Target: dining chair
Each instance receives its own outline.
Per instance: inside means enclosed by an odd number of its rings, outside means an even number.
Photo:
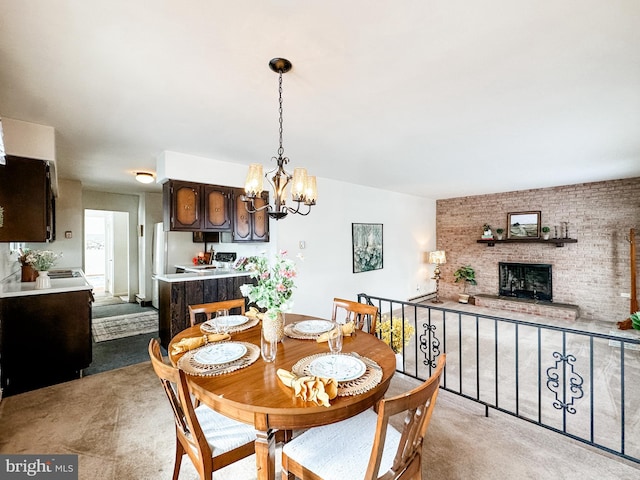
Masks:
[[[380,400],[377,406],[377,413],[372,409],[343,421],[310,429],[285,444],[282,450],[282,480],[290,480],[297,478],[304,480],[421,480],[421,462],[424,436],[431,418],[439,389],[440,378],[445,364],[446,355],[442,354],[432,375],[424,382],[414,389],[396,396]],[[389,423],[391,416],[406,412],[401,433]]]
[[[190,457],[201,479],[212,479],[212,472],[251,455],[255,452],[256,431],[252,426],[228,418],[203,405],[196,406],[189,389],[186,374],[163,361],[159,342],[152,338],[148,348],[153,368],[160,380],[173,410],[176,430],[176,447],[173,480],[178,479],[182,459],[185,453]]]
[[[240,310],[240,314],[245,315],[245,298],[240,298],[236,299],[201,304],[189,305],[188,307],[190,318],[190,323],[192,327],[197,323],[196,319],[198,314],[204,314],[207,320],[211,319],[212,314],[220,310],[229,310],[239,308]]]
[[[378,308],[375,306],[339,298],[334,298],[333,303],[332,320],[340,322],[344,319],[347,321],[354,321],[356,329],[364,330],[366,325],[366,331],[375,335],[375,331],[378,313]]]

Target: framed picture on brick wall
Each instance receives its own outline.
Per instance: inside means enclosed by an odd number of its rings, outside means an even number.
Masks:
[[[538,238],[540,237],[540,229],[541,231],[540,221],[541,211],[530,211],[528,212],[514,212],[508,213],[508,218],[507,222],[508,228],[508,238],[513,239]]]

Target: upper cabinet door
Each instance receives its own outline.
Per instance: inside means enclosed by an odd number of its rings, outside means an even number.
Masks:
[[[229,231],[232,229],[231,214],[231,191],[227,188],[210,185],[205,185],[203,189],[204,211],[204,223],[203,227],[204,231]]]
[[[3,209],[3,221],[0,230],[0,242],[20,241],[29,242],[44,242],[52,239],[52,233],[55,227],[50,223],[54,219],[52,210],[54,206],[49,183],[48,166],[46,161],[6,155],[6,165],[0,165],[0,205]]]
[[[253,214],[253,225],[252,240],[256,241],[269,242],[269,217],[266,209],[257,212]],[[260,198],[256,198],[254,202],[256,209],[268,204],[268,193],[264,191]]]
[[[171,181],[169,186],[170,190],[170,230],[177,230],[197,231],[202,230],[201,197],[201,185],[192,183],[185,182]]]
[[[234,227],[232,239],[233,242],[269,242],[269,218],[266,209],[253,213],[248,212],[245,204],[242,200],[242,196],[244,192],[242,189],[236,189],[234,201]],[[268,203],[268,193],[264,192],[262,195],[254,200],[254,205],[256,209],[260,208]]]
[[[234,198],[234,225],[232,239],[234,242],[243,241],[251,241],[251,215],[247,210],[245,204],[242,200],[241,191],[236,191]]]

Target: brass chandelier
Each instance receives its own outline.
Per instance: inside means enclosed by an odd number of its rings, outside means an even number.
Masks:
[[[284,157],[283,140],[282,75],[292,68],[291,62],[282,58],[274,58],[269,63],[269,67],[279,75],[279,141],[278,156],[271,157],[278,164],[275,169],[263,174],[263,166],[259,164],[250,164],[245,184],[245,194],[243,198],[247,211],[253,213],[263,210],[267,210],[267,214],[272,218],[278,220],[290,214],[309,215],[312,206],[316,204],[317,196],[316,176],[308,176],[305,168],[295,168],[292,175],[285,171],[284,167],[289,161],[289,157]],[[267,178],[274,191],[274,205],[269,204],[256,208],[254,200],[263,193],[263,178]],[[297,203],[295,209],[286,205],[286,187],[291,182],[291,200]],[[299,210],[303,204],[308,207],[305,213]]]

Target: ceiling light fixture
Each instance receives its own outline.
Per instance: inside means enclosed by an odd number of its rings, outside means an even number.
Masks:
[[[141,183],[146,184],[152,183],[154,180],[153,174],[145,172],[136,172],[136,180]]]
[[[263,174],[263,166],[259,164],[250,164],[245,184],[245,194],[243,198],[247,211],[253,213],[266,209],[269,216],[277,220],[285,217],[288,213],[306,215],[310,214],[311,206],[316,204],[317,194],[316,177],[307,175],[306,168],[295,168],[292,176],[284,170],[284,166],[289,162],[289,158],[283,156],[283,140],[282,75],[292,68],[291,62],[282,58],[274,58],[269,63],[269,67],[279,75],[279,143],[278,156],[271,158],[278,163],[275,169]],[[256,209],[254,200],[263,193],[263,177],[267,179],[274,189],[274,205],[266,204]],[[296,209],[286,206],[286,186],[291,180],[291,199],[297,203]],[[299,207],[303,204],[309,207],[305,213],[301,212]],[[273,177],[269,177],[273,172]]]

